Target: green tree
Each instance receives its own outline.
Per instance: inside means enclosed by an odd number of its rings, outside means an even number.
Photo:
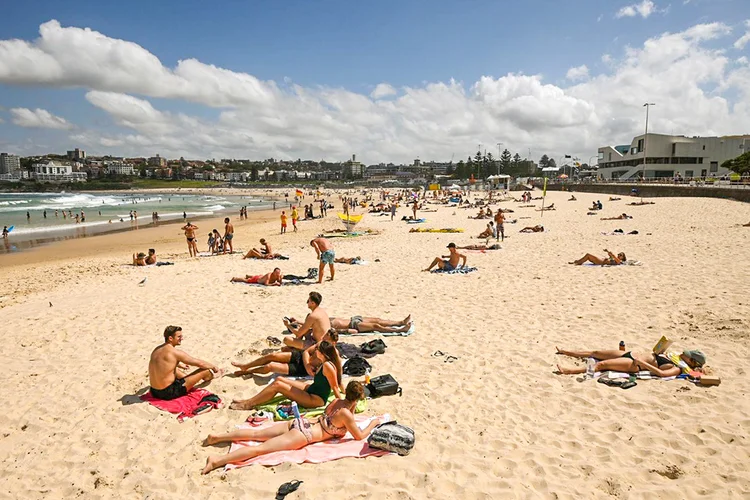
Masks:
[[[258,179],[258,168],[256,164],[253,164],[251,168],[251,174],[250,179],[252,182],[256,182]]]
[[[496,163],[497,163],[490,152],[488,152],[485,158],[484,168],[483,170],[482,177],[485,178],[491,175],[496,173],[497,166]]]
[[[515,172],[520,170],[521,159],[520,155],[517,153],[513,156],[512,163],[512,168]]]
[[[721,168],[726,168],[738,174],[743,175],[750,172],[750,152],[747,152],[737,157],[726,161],[721,164]]]
[[[453,177],[459,179],[465,179],[466,177],[466,165],[463,160],[460,160],[457,164],[455,169],[453,173]]]
[[[477,151],[477,152],[474,158],[473,164],[473,168],[471,172],[475,178],[481,177],[481,169],[485,162],[481,151]]]
[[[505,150],[501,153],[500,162],[502,172],[506,173],[510,171],[512,159],[512,155],[508,149],[503,149]]]
[[[548,166],[554,168],[556,167],[556,160],[555,162],[554,158],[550,158],[548,162]]]
[[[549,157],[545,154],[540,158],[539,164],[539,168],[541,169],[546,168],[550,166],[550,161]]]

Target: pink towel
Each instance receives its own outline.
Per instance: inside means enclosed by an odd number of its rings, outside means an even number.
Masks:
[[[380,456],[392,454],[392,452],[371,448],[368,444],[366,439],[356,441],[348,432],[343,438],[337,439],[336,438],[312,444],[297,450],[280,451],[262,455],[238,464],[226,464],[225,471],[254,464],[268,466],[273,466],[288,462],[300,464],[305,462],[312,463],[321,463],[349,457],[360,458],[370,456]],[[233,442],[230,448],[230,453],[244,446],[258,446],[261,442],[245,441],[243,442]],[[256,428],[261,428],[274,424],[270,420],[258,426],[254,427],[247,423],[240,424],[239,429]],[[372,419],[357,415],[356,420],[359,426],[368,423]]]
[[[187,418],[191,418],[195,416],[196,410],[203,405],[208,404],[215,408],[222,404],[211,401],[200,402],[203,398],[213,394],[205,389],[193,389],[185,395],[171,400],[163,400],[155,398],[151,395],[150,391],[140,397],[143,400],[160,409],[174,414],[178,414],[178,419],[181,423]]]

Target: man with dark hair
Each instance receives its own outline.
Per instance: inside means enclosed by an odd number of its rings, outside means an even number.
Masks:
[[[331,327],[330,319],[326,311],[319,306],[322,301],[321,293],[315,292],[310,292],[307,301],[307,307],[312,311],[307,316],[301,327],[294,318],[284,318],[284,324],[294,336],[293,338],[285,337],[284,342],[288,348],[303,350],[321,341]]]
[[[331,276],[328,280],[333,281],[335,274],[334,264],[335,258],[335,253],[332,242],[323,237],[319,237],[310,241],[310,245],[315,249],[318,258],[320,262],[319,267],[319,274],[318,283],[322,283],[324,274],[325,266],[327,263],[329,266]]]
[[[168,326],[164,332],[165,342],[153,350],[150,357],[149,370],[150,392],[155,399],[170,400],[183,396],[197,384],[204,381],[208,382],[214,378],[223,376],[224,371],[211,363],[195,358],[180,350],[175,348],[181,344],[183,337],[182,328],[178,326]],[[188,374],[185,373],[189,366],[196,366],[196,370]]]
[[[281,286],[283,277],[280,268],[277,267],[271,272],[264,275],[246,275],[245,278],[239,277],[234,277],[229,281],[234,282],[238,282],[250,284],[256,284],[268,286]]]
[[[233,225],[230,222],[230,218],[226,217],[224,220],[225,224],[225,229],[224,240],[225,244],[223,253],[226,254],[227,252],[227,247],[229,247],[229,253],[233,253],[233,246],[232,242],[234,231]]]
[[[457,252],[455,243],[450,243],[447,247],[449,250],[449,255],[446,256],[436,257],[425,271],[431,271],[433,267],[438,266],[438,268],[444,271],[451,271],[458,268],[459,261],[462,260],[462,266],[466,268],[466,255]]]

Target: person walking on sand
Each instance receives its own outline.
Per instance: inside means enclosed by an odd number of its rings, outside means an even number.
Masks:
[[[449,255],[447,256],[436,257],[428,268],[424,269],[424,271],[431,271],[434,266],[438,266],[438,268],[444,271],[452,271],[458,268],[458,263],[462,258],[462,267],[466,267],[466,263],[467,259],[465,255],[457,252],[455,243],[450,243],[447,247],[449,250]]]
[[[495,223],[497,232],[496,239],[501,239],[501,241],[504,241],[504,217],[502,209],[498,208],[498,209],[495,215]]]
[[[296,206],[294,206],[293,205],[291,214],[293,226],[293,232],[297,232],[298,230],[297,225],[298,215],[298,211]]]
[[[286,233],[287,225],[287,216],[283,210],[280,217],[281,223],[281,233],[279,234],[284,234]]]
[[[396,214],[396,208],[397,210],[396,204],[397,203],[393,202],[390,207],[391,219],[391,221],[393,221]]]
[[[234,231],[233,225],[230,222],[230,218],[226,217],[224,220],[225,224],[224,245],[223,253],[226,254],[227,252],[227,246],[229,249],[229,253],[233,253],[233,246],[232,242]]]
[[[198,227],[194,225],[187,221],[186,225],[180,229],[184,231],[186,238],[190,256],[193,257],[197,257],[198,255],[196,231],[198,230]]]
[[[195,358],[176,348],[183,340],[182,327],[169,325],[164,332],[164,343],[154,349],[151,354],[148,368],[149,374],[150,392],[155,399],[170,400],[183,396],[196,385],[201,382],[207,382],[223,376],[224,371],[212,363]],[[191,365],[198,368],[189,374],[183,372]]]
[[[322,283],[326,264],[328,264],[331,276],[330,276],[329,281],[333,281],[335,274],[334,264],[335,258],[335,252],[333,248],[333,245],[330,241],[323,237],[319,237],[310,241],[310,245],[316,250],[317,256],[320,262],[319,267],[319,274],[318,283]]]

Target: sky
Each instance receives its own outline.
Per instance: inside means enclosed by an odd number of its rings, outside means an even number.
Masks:
[[[5,4],[0,39],[0,151],[27,156],[82,148],[90,155],[185,157],[189,159],[223,158],[344,161],[354,154],[364,163],[462,160],[480,149],[498,155],[498,147],[537,161],[543,153],[557,159],[567,154],[595,164],[598,146],[627,144],[645,129],[645,102],[656,103],[649,113],[649,132],[682,135],[750,134],[750,11],[747,0],[527,0],[523,2],[430,0],[361,2],[326,0],[182,2],[98,2],[41,0]]]

